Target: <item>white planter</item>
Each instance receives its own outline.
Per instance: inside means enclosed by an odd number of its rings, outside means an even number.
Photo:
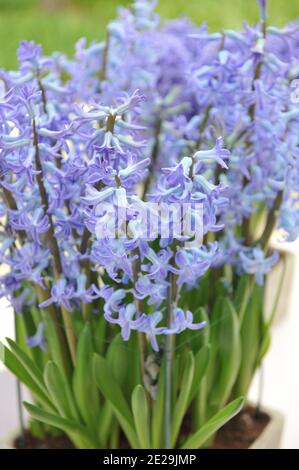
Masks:
[[[256,440],[250,447],[250,449],[278,449],[280,448],[284,422],[284,416],[279,412],[275,410],[267,408],[263,408],[263,412],[267,413],[271,417],[269,422],[261,434]],[[7,435],[7,436],[0,445],[0,449],[14,449],[13,443],[16,438],[19,434],[19,431],[15,431]]]
[[[0,371],[0,392],[1,396],[0,407],[0,448],[11,448],[13,442],[18,433],[15,429],[19,429],[18,406],[17,399],[16,378],[8,371],[4,369]],[[22,399],[28,401],[31,399],[29,394],[26,389],[22,386]],[[25,424],[27,421],[27,413],[23,408]]]
[[[280,260],[267,276],[265,296],[265,310],[267,319],[271,316],[272,310],[276,300],[277,291],[281,290],[277,304],[276,315],[276,320],[278,321],[283,317],[287,316],[291,309],[292,294],[295,287],[294,281],[296,268],[298,265],[298,243],[284,243],[275,241],[271,241],[271,248],[279,252]],[[282,278],[283,280],[282,285],[280,286]]]
[[[19,434],[19,430],[16,430],[12,432],[7,434],[2,441],[1,443],[0,441],[0,449],[15,449],[14,444],[15,439],[17,438]]]
[[[275,410],[267,408],[263,408],[263,412],[267,413],[271,419],[260,435],[254,442],[250,447],[250,449],[279,449],[281,445],[281,441],[284,423],[284,418],[283,414]]]

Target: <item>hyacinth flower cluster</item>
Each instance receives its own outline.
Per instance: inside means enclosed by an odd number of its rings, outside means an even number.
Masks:
[[[0,71],[0,108],[1,262],[7,268],[1,278],[1,296],[8,299],[16,314],[20,341],[4,349],[5,363],[32,391],[35,405],[26,405],[35,420],[65,431],[78,447],[117,446],[120,427],[131,447],[200,447],[240,409],[254,373],[268,348],[271,320],[265,318],[263,308],[265,278],[280,257],[271,247],[270,239],[276,228],[288,242],[296,239],[299,229],[298,191],[299,187],[298,135],[299,107],[292,99],[291,84],[298,75],[299,26],[295,24],[279,29],[267,25],[266,2],[259,1],[260,21],[256,26],[244,25],[244,30],[209,33],[205,24],[198,27],[186,19],[163,23],[155,12],[155,0],[136,0],[130,9],[120,9],[117,19],[108,25],[104,42],[88,44],[80,39],[72,59],[58,53],[45,58],[41,46],[23,40],[18,50],[18,71]],[[194,431],[188,436],[179,435],[183,419],[191,411]],[[105,423],[100,434],[97,430],[97,422]],[[64,383],[65,395],[58,391]],[[126,402],[132,396],[131,409]]]

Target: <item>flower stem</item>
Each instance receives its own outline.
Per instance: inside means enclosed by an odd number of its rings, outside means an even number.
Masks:
[[[62,267],[58,245],[55,235],[52,214],[49,213],[49,203],[47,194],[46,189],[44,185],[44,181],[43,170],[41,162],[38,144],[38,139],[35,120],[33,120],[33,141],[35,149],[35,159],[36,169],[38,172],[36,176],[37,181],[42,203],[44,210],[48,217],[50,226],[48,232],[48,237],[49,247],[53,258],[54,268],[55,277],[58,278],[62,275]]]
[[[107,28],[106,34],[106,38],[103,52],[103,56],[101,66],[99,75],[100,79],[101,82],[106,80],[107,76],[107,70],[109,54],[110,40],[110,34]]]
[[[171,422],[172,418],[171,413],[172,389],[172,373],[173,351],[173,335],[166,335],[165,340],[165,344],[164,348],[165,354],[165,377],[164,422],[164,443],[165,449],[171,449]],[[178,291],[176,282],[178,277],[173,273],[169,273],[169,282],[167,302],[166,318],[167,320],[167,328],[171,328],[173,317],[173,311],[177,302],[177,297]],[[176,248],[176,243],[174,245]]]
[[[76,339],[75,334],[73,328],[70,312],[63,307],[65,306],[61,306],[62,315],[65,328],[66,332],[66,335],[69,347],[72,360],[72,361],[75,366],[76,360]]]
[[[53,305],[47,306],[47,308],[56,330],[57,335],[61,350],[61,354],[63,358],[65,369],[67,373],[69,369],[69,358],[67,349],[67,345],[65,341],[65,338],[62,332],[58,326],[57,313]],[[12,210],[17,210],[17,205],[13,195],[10,191],[3,187],[3,193],[8,207]],[[48,289],[42,289],[38,284],[34,284],[34,288],[40,303],[48,299],[51,295]],[[26,232],[23,230],[17,230],[16,232],[17,238],[21,246],[25,242],[26,236]]]
[[[172,379],[172,335],[167,335],[165,339],[165,395],[164,418],[164,443],[165,449],[171,449],[171,413]],[[172,304],[170,301],[167,310],[167,325],[171,325],[172,311]]]
[[[50,226],[47,235],[50,250],[53,260],[54,276],[57,281],[63,276],[63,272],[59,248],[57,240],[55,236],[54,224],[53,222],[52,215],[49,211],[49,204],[48,197],[44,183],[44,178],[43,169],[40,157],[38,142],[38,138],[35,119],[33,119],[33,142],[35,149],[35,164],[38,172],[36,176],[42,204],[45,212],[48,217]],[[76,361],[76,339],[71,320],[69,312],[62,306],[61,307],[62,315],[66,331],[66,335],[72,360],[74,365]]]
[[[24,418],[23,409],[22,405],[23,401],[22,393],[21,384],[20,380],[17,377],[16,384],[17,398],[18,412],[18,418],[20,430],[20,447],[23,448],[25,447],[25,425]],[[15,339],[17,344],[19,342],[19,338],[17,322],[17,315],[15,309],[14,312],[14,319]]]
[[[15,200],[12,194],[9,190],[4,187],[2,187],[2,188],[4,199],[8,208],[13,211],[17,211],[18,208]],[[22,244],[26,237],[26,233],[25,231],[20,229],[16,232],[18,241]]]
[[[148,170],[148,174],[143,186],[141,199],[144,200],[147,193],[150,187],[153,178],[153,174],[155,169],[155,165],[158,158],[159,153],[160,149],[160,137],[162,129],[162,122],[161,118],[158,118],[158,119],[155,126],[155,132],[154,143],[152,151],[151,160],[150,166]]]
[[[144,381],[145,371],[145,357],[146,345],[146,341],[144,333],[138,332],[138,342],[140,361],[140,366],[141,378],[142,382]],[[134,285],[138,280],[138,275],[141,269],[140,264],[140,256],[138,248],[133,249],[133,255],[135,255],[136,259],[133,264],[133,275]],[[140,316],[143,312],[143,300],[135,300],[137,316]]]
[[[283,201],[283,191],[279,191],[276,197],[273,205],[268,215],[266,225],[262,234],[258,242],[258,244],[260,244],[263,249],[266,249],[271,236],[276,225],[278,212]]]
[[[41,81],[39,71],[37,75],[37,80],[39,88],[41,92],[42,100],[43,111],[46,115],[47,113],[47,101],[45,89],[43,86]]]
[[[60,325],[61,321],[58,316],[55,307],[51,303],[46,309],[50,317],[52,322],[55,329],[56,335],[58,339],[60,350],[60,355],[62,359],[63,365],[65,371],[67,376],[70,377],[71,365],[71,358],[69,352],[68,345],[66,341],[66,338],[63,332],[62,325]],[[48,299],[51,295],[48,289],[41,288],[39,284],[34,284],[34,288],[40,304],[41,303]]]

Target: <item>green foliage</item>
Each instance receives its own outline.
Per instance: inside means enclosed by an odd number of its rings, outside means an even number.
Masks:
[[[213,417],[195,433],[190,437],[185,442],[182,447],[184,449],[198,449],[219,429],[227,422],[235,416],[242,408],[244,404],[244,398],[240,397],[227,405]]]
[[[104,38],[106,25],[109,20],[114,17],[118,6],[130,4],[130,0],[73,0],[69,2],[70,8],[63,9],[63,0],[56,2],[59,8],[48,10],[42,7],[44,2],[33,0],[0,0],[0,39],[1,43],[0,56],[0,67],[13,68],[17,65],[15,50],[22,39],[32,40],[42,43],[46,54],[56,50],[61,50],[68,54],[73,53],[75,41],[84,36],[89,40],[96,38]],[[241,28],[244,17],[251,23],[256,22],[258,17],[256,1],[234,0],[209,0],[208,9],[206,0],[191,0],[187,2],[183,0],[160,0],[158,7],[158,11],[163,17],[172,18],[179,16],[188,16],[198,23],[205,21],[211,30]],[[270,0],[269,5],[269,19],[272,24],[282,26],[298,17],[298,9],[297,0]]]
[[[34,374],[26,369],[26,368],[18,358],[17,355],[1,343],[0,344],[3,354],[0,358],[6,367],[30,390],[32,394],[36,401],[41,404],[47,409],[53,409],[53,406],[49,399],[45,390],[45,386],[42,378],[39,382],[36,377],[32,378]],[[27,360],[30,360],[29,356]]]
[[[161,368],[158,382],[157,387],[157,395],[155,400],[153,404],[152,419],[152,424],[151,428],[152,432],[152,440],[153,448],[163,448],[163,438],[162,440],[163,432],[163,419],[164,407],[165,385],[165,362],[163,361]]]
[[[74,329],[76,353],[72,363],[66,341],[66,331],[56,309],[39,309],[33,306],[17,318],[17,341],[7,340],[8,347],[0,344],[4,365],[31,391],[33,404],[24,404],[32,419],[31,430],[40,437],[46,429],[57,429],[67,434],[78,448],[117,447],[122,433],[132,448],[164,448],[165,377],[166,361],[161,340],[162,351],[155,364],[157,375],[150,378],[140,354],[138,333],[132,332],[129,342],[123,341],[117,329],[107,323],[103,315],[91,315],[88,322],[78,309],[72,312],[71,323]],[[254,278],[249,275],[238,277],[231,267],[209,271],[201,280],[197,288],[182,291],[178,305],[193,312],[195,322],[206,321],[206,327],[199,331],[186,331],[175,337],[172,363],[170,411],[171,423],[171,447],[188,449],[206,446],[218,430],[241,409],[255,371],[261,364],[270,344],[270,330],[275,310],[267,322],[264,317],[264,288],[254,284]],[[74,0],[64,12],[63,0],[56,10],[48,11],[44,2],[16,0],[0,0],[0,36],[1,40],[0,66],[16,67],[15,50],[21,39],[32,39],[43,44],[46,54],[58,49],[71,54],[76,40],[83,36],[89,39],[104,38],[107,21],[114,16],[117,6],[130,1]],[[206,20],[215,29],[239,27],[244,16],[252,23],[258,18],[256,2],[210,0],[208,10],[205,0],[175,0],[160,1],[158,11],[169,18],[189,14],[196,23]],[[288,1],[288,10],[284,0],[273,0],[270,4],[270,21],[277,16],[282,24],[296,16],[295,1]],[[34,334],[40,321],[44,321],[48,352],[26,346],[26,337]],[[263,213],[257,213],[251,228],[256,231]],[[144,347],[145,361],[152,352],[147,342]],[[98,313],[102,311],[100,300],[96,305]]]
[[[63,346],[64,332],[59,338],[56,321],[45,311],[40,311],[33,307],[18,318],[18,341],[7,340],[9,348],[1,344],[2,359],[7,368],[31,391],[34,404],[25,405],[31,417],[31,427],[35,434],[41,436],[45,430],[58,430],[67,434],[77,448],[118,448],[121,431],[132,448],[164,448],[165,372],[165,357],[162,350],[161,357],[156,361],[157,378],[150,389],[141,369],[137,332],[133,332],[129,341],[124,343],[116,327],[103,328],[103,316],[94,317],[88,322],[84,322],[79,312],[74,312],[73,317],[77,339],[76,365],[67,367]],[[187,332],[177,336],[173,352],[171,418],[171,447],[176,448],[197,448],[210,445],[218,429],[241,410],[246,395],[254,373],[261,363],[270,343],[270,328],[274,313],[266,322],[264,318],[264,288],[256,285],[252,277],[247,275],[237,280],[233,295],[221,280],[215,283],[215,301],[205,294],[211,279],[206,275],[200,288],[184,294],[180,301],[184,309],[194,310],[196,322],[206,321],[206,326],[201,331]],[[36,348],[28,349],[25,339],[28,334],[33,334],[41,318],[45,322],[48,352],[44,352]],[[187,421],[188,435],[183,433]],[[148,343],[144,353],[149,354]]]
[[[100,409],[100,403],[98,391],[93,378],[92,360],[94,351],[91,332],[90,324],[86,323],[80,335],[77,347],[77,356],[76,367],[73,376],[73,391],[78,409],[84,422],[96,431],[98,424]]]
[[[149,410],[148,403],[145,391],[142,385],[136,385],[132,395],[132,409],[135,427],[139,442],[141,448],[151,448],[150,436],[149,417]]]
[[[95,353],[93,361],[95,381],[104,397],[111,405],[114,412],[128,440],[133,448],[138,448],[138,439],[134,429],[134,423],[132,413],[121,389],[108,365],[107,360],[96,354]]]
[[[49,361],[45,367],[44,376],[45,384],[46,384],[49,396],[54,404],[56,408],[59,412],[61,416],[80,422],[79,414],[77,410],[72,391],[68,382],[65,376],[54,362]]]
[[[34,405],[24,402],[25,407],[29,413],[35,420],[40,421],[44,423],[62,430],[71,438],[77,447],[82,448],[92,448],[96,447],[94,443],[93,436],[89,434],[88,430],[79,423],[62,417],[57,414],[54,414],[46,412],[42,409]]]
[[[174,405],[172,421],[171,430],[171,443],[173,447],[177,440],[181,425],[183,419],[186,413],[190,394],[192,385],[194,378],[194,358],[193,354],[190,350],[186,358],[184,370],[183,374],[180,388],[180,392],[176,401]]]
[[[52,360],[48,361],[43,372],[35,366],[28,354],[15,343],[9,339],[10,350],[3,345],[5,365],[32,391],[35,404],[24,403],[33,421],[32,427],[38,435],[42,435],[43,428],[37,424],[41,423],[48,428],[58,429],[66,433],[78,448],[95,448],[117,446],[120,427],[132,448],[163,448],[164,390],[164,366],[162,362],[158,381],[156,397],[153,401],[147,391],[137,378],[141,375],[135,375],[136,382],[130,393],[128,385],[124,373],[119,374],[119,367],[126,365],[125,371],[128,375],[129,363],[121,357],[124,353],[123,346],[120,342],[119,335],[115,336],[104,357],[99,356],[94,350],[90,328],[90,324],[86,323],[81,332],[78,343],[76,367],[73,372],[73,379],[70,383],[67,373]],[[194,353],[190,348],[178,355],[179,367],[178,379],[174,385],[174,399],[171,412],[171,440],[173,448],[179,446],[182,441],[181,431],[183,422],[198,394],[202,382],[207,372],[209,364],[210,346],[205,344]],[[201,434],[195,426],[188,439],[194,440],[204,442],[203,436],[208,435],[230,416],[226,413],[211,423],[207,429],[203,425]],[[187,439],[183,446],[190,446]]]
[[[219,298],[217,301],[219,305],[217,311],[217,315],[212,318],[213,323],[211,337],[211,348],[217,365],[216,374],[209,390],[211,406],[217,409],[225,404],[229,398],[231,391],[236,379],[240,364],[241,356],[240,329],[238,316],[231,301],[227,298]]]
[[[246,396],[254,373],[258,364],[258,360],[260,352],[263,324],[264,321],[263,316],[264,288],[256,285],[253,288],[252,293],[245,311],[241,327],[241,339],[242,357],[241,366],[235,388],[234,396],[241,394]],[[262,349],[265,350],[265,345],[262,345]],[[268,337],[266,341],[270,341]]]
[[[210,345],[204,345],[196,354],[194,360],[194,374],[192,383],[189,396],[189,404],[192,402],[198,392],[202,381],[206,373],[209,363],[210,349]]]
[[[75,367],[66,369],[63,353],[53,318],[46,313],[33,310],[24,312],[23,323],[18,324],[18,343],[8,339],[8,347],[2,345],[2,361],[31,391],[34,405],[25,404],[33,420],[31,425],[36,435],[41,435],[47,429],[56,429],[68,434],[77,448],[105,448],[118,447],[121,431],[132,448],[164,448],[165,372],[165,355],[156,361],[157,379],[150,390],[142,375],[137,335],[134,331],[126,344],[114,326],[107,328],[100,344],[96,340],[96,332],[103,322],[101,317],[92,318],[91,322],[83,322],[79,312],[74,313],[78,341]],[[263,308],[264,288],[256,285],[250,276],[240,278],[233,296],[224,296],[226,289],[218,289],[213,308],[202,289],[183,297],[184,308],[194,308],[196,322],[206,320],[205,329],[178,336],[173,355],[171,418],[171,447],[176,448],[197,448],[210,445],[217,430],[241,409],[251,381],[256,369],[260,364],[270,344],[270,329],[272,318],[265,323]],[[48,352],[28,349],[25,342],[26,331],[34,332],[34,327],[43,317],[46,327]],[[182,433],[186,419],[190,430],[187,435]],[[200,302],[208,303],[205,309]]]

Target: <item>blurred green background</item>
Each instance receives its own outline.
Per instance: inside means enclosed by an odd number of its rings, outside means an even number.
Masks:
[[[74,43],[79,37],[86,36],[89,40],[104,37],[106,23],[115,16],[118,5],[129,5],[131,0],[0,0],[0,67],[12,68],[16,66],[16,49],[20,40],[25,39],[33,39],[42,44],[45,52],[49,53],[55,50],[61,50],[69,54],[73,52]],[[158,10],[161,15],[166,18],[172,18],[183,15],[191,17],[197,24],[205,20],[212,31],[223,28],[240,28],[244,19],[252,23],[257,21],[258,13],[256,0],[160,0]],[[280,26],[299,17],[299,0],[268,0],[269,6],[269,19],[274,24]]]

